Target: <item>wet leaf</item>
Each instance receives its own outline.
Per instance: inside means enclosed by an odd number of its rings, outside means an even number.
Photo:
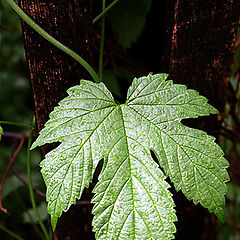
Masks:
[[[187,198],[195,203],[199,203],[210,211],[214,213],[222,220],[224,219],[223,209],[225,204],[226,183],[229,179],[226,169],[229,163],[223,157],[224,153],[216,143],[214,138],[202,131],[184,126],[180,121],[187,118],[193,118],[219,113],[216,109],[207,103],[207,99],[199,95],[197,91],[189,90],[183,85],[173,84],[171,80],[166,80],[167,74],[149,75],[145,77],[135,78],[129,90],[125,104],[116,104],[111,94],[104,84],[81,80],[80,85],[68,89],[69,96],[62,100],[50,115],[50,119],[31,148],[53,142],[62,142],[59,146],[46,155],[45,159],[41,162],[42,172],[47,188],[48,211],[51,215],[53,230],[63,211],[67,211],[81,196],[84,187],[88,187],[92,179],[94,171],[100,160],[105,159],[97,184],[93,190],[95,194],[92,200],[94,204],[93,212],[94,216],[93,223],[96,239],[173,239],[176,230],[174,224],[177,220],[174,208],[174,203],[165,178],[169,176],[177,191],[181,189]],[[155,154],[164,173],[160,169],[151,156],[151,149]]]

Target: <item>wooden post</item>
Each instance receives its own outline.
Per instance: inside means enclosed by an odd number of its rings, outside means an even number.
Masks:
[[[37,130],[39,131],[43,128],[44,124],[48,119],[49,114],[61,99],[67,95],[66,91],[69,87],[79,84],[80,79],[91,79],[88,73],[82,68],[80,64],[52,45],[44,39],[27,25],[23,20],[22,25],[24,40],[25,51],[29,69],[34,101]],[[92,46],[92,28],[91,5],[91,1],[83,0],[60,0],[56,1],[36,0],[19,0],[19,4],[26,14],[27,14],[38,24],[52,36],[73,50],[86,60],[90,62]],[[90,205],[84,206],[73,206],[70,211],[61,218],[56,231],[59,239],[91,239],[91,209]],[[41,147],[42,157],[53,147],[49,145]]]
[[[80,79],[84,78],[91,79],[88,73],[74,60],[48,42],[32,29],[22,20],[25,51],[29,69],[34,100],[37,128],[38,131],[42,129],[45,123],[48,119],[49,114],[61,99],[66,96],[66,91],[70,86],[77,85]],[[42,1],[19,0],[20,6],[29,16],[52,36],[76,52],[89,62],[92,45],[92,28],[90,6],[90,1],[86,1],[70,0],[72,1],[60,0],[55,2],[40,0]],[[42,150],[45,155],[47,150],[43,146]]]
[[[195,87],[203,95],[207,96],[215,107],[222,111],[225,104],[227,87],[229,79],[233,55],[234,44],[236,39],[239,16],[239,1],[235,0],[203,1],[175,0],[171,42],[170,65],[170,75],[177,82],[183,82],[190,87]]]
[[[190,88],[197,90],[202,95],[208,98],[210,103],[221,112],[223,112],[228,92],[228,84],[233,58],[233,52],[235,40],[236,40],[240,9],[240,4],[239,0],[210,0],[206,1],[192,0],[171,0],[167,2],[166,17],[165,54],[166,58],[165,66],[168,66],[170,75],[169,78],[174,80],[175,83],[185,84]],[[177,231],[176,239],[207,239],[212,240],[216,239],[216,221],[201,207],[189,203],[180,193],[175,200],[177,205],[177,212],[179,220],[177,224]],[[183,121],[188,125],[202,129],[208,133],[218,138],[221,125],[221,115],[201,118],[188,121]],[[203,232],[210,234],[207,236],[202,236]]]

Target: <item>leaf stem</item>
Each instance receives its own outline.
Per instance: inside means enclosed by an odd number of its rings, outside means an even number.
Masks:
[[[31,125],[23,123],[18,122],[6,121],[0,121],[0,124],[4,124],[9,125],[18,126],[22,127],[31,128]]]
[[[99,77],[100,81],[102,81],[103,69],[103,57],[104,47],[104,43],[105,27],[105,16],[103,16],[101,23],[101,36],[100,45],[99,62]],[[106,0],[102,0],[102,8],[103,12],[105,8],[105,4]]]
[[[37,208],[35,199],[34,194],[32,183],[31,170],[31,154],[30,149],[32,142],[32,130],[31,132],[28,141],[27,158],[27,173],[29,188],[29,193],[33,209],[36,217],[43,232],[45,239],[48,240],[49,238],[48,233],[39,215]],[[32,127],[33,126],[35,126],[35,119],[33,119]]]
[[[0,223],[0,229],[2,230],[12,237],[18,240],[25,240],[23,238],[11,231],[2,225]]]
[[[93,22],[94,25],[100,18],[101,18],[113,7],[114,7],[119,0],[116,0],[114,1],[106,8],[96,17],[94,18],[92,22]]]
[[[69,48],[64,45],[54,38],[44,30],[37,24],[27,15],[24,12],[14,1],[15,0],[6,0],[15,12],[31,27],[44,38],[58,48],[70,56],[82,65],[88,72],[92,77],[95,82],[99,82],[99,79],[96,72],[95,71],[84,59],[75,52]]]

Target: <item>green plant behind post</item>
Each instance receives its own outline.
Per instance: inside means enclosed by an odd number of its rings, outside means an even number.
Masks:
[[[1,137],[3,134],[3,130],[1,126],[0,127],[0,139],[1,141]]]
[[[103,59],[104,45],[105,29],[105,16],[103,16],[101,24],[101,38],[100,45],[99,62],[99,78],[100,82],[102,82],[103,72]],[[107,0],[102,0],[102,9],[104,12],[105,8],[105,1]]]
[[[146,17],[150,10],[152,2],[151,0],[120,0],[118,4],[111,10],[110,14],[111,18],[111,22],[118,38],[119,44],[125,49],[129,48],[133,43],[135,43],[143,31],[145,25],[146,19]],[[119,13],[121,13],[121,17],[119,17]]]
[[[31,154],[30,149],[32,142],[32,132],[34,128],[35,124],[35,118],[33,118],[32,127],[30,135],[28,139],[27,159],[27,172],[29,188],[29,193],[31,201],[32,206],[36,216],[37,221],[38,221],[42,231],[46,240],[50,240],[48,233],[42,221],[38,212],[35,199],[34,194],[32,183],[31,166]]]
[[[165,178],[169,177],[177,191],[181,190],[187,198],[195,203],[199,203],[217,216],[223,222],[224,216],[223,210],[225,205],[226,183],[230,179],[227,172],[228,162],[223,158],[224,153],[216,143],[214,138],[202,131],[184,126],[181,122],[182,119],[193,118],[219,113],[216,109],[207,103],[207,99],[200,95],[194,90],[187,90],[185,85],[173,84],[171,80],[166,80],[167,74],[150,75],[134,79],[128,91],[126,104],[116,104],[110,92],[103,83],[95,83],[85,80],[81,80],[80,85],[68,89],[69,96],[63,99],[50,115],[50,119],[31,148],[54,142],[60,142],[59,146],[47,154],[41,164],[41,171],[47,187],[48,211],[51,215],[51,222],[54,230],[62,211],[67,211],[72,204],[76,203],[76,199],[80,199],[83,189],[89,186],[96,168],[100,160],[105,159],[97,184],[93,190],[95,194],[92,200],[94,204],[93,212],[94,216],[93,223],[96,239],[173,239],[176,230],[174,224],[177,220],[174,208],[174,203]],[[12,0],[7,0],[23,18],[41,34],[58,47],[64,51],[65,47],[50,36],[23,13]],[[151,156],[150,150],[154,152],[164,172],[162,172]],[[72,50],[67,49],[69,54],[76,57]],[[87,68],[95,76],[93,68]],[[77,57],[81,64],[86,62]]]

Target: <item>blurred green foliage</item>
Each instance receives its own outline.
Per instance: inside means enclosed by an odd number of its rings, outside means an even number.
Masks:
[[[235,240],[240,239],[240,231],[239,227],[240,219],[240,186],[236,184],[229,182],[231,183],[228,183],[227,206],[225,210],[226,223],[223,224],[219,223],[219,225],[218,240]],[[235,234],[233,228],[235,223],[236,228],[237,232],[236,230]]]
[[[229,173],[230,172],[231,181],[228,185],[228,193],[226,199],[227,205],[225,210],[226,222],[225,224],[219,224],[218,240],[236,240],[240,239],[240,170],[240,133],[239,129],[240,123],[240,60],[240,26],[238,32],[238,36],[237,41],[235,45],[235,50],[232,69],[230,77],[229,86],[229,92],[228,101],[226,102],[221,134],[220,139],[220,143],[230,163]]]
[[[27,76],[27,69],[24,52],[23,43],[20,20],[16,14],[11,10],[9,5],[4,1],[0,1],[0,33],[1,37],[0,42],[0,101],[1,107],[0,116],[0,120],[15,121],[22,122],[27,122],[32,119],[32,100],[29,81],[26,76]]]
[[[33,113],[32,100],[32,96],[30,88],[30,82],[28,78],[27,66],[25,56],[20,19],[5,1],[1,1],[0,4],[0,121],[12,121],[29,123],[32,119]],[[37,232],[34,226],[36,218],[31,221],[26,217],[30,211],[31,205],[28,188],[10,171],[2,192],[2,196],[3,206],[8,210],[9,214],[0,212],[0,224],[10,230],[26,239],[40,239],[40,236]],[[18,134],[28,134],[29,129],[1,124],[5,134],[0,144],[0,179],[2,179],[3,174],[6,169],[9,162],[10,154],[12,155],[19,143]],[[45,188],[39,170],[40,155],[38,151],[34,151],[31,158],[32,166],[32,179],[34,187],[44,192]],[[27,142],[26,140],[16,159],[14,166],[21,177],[27,182],[26,159]],[[0,229],[0,240],[12,239],[9,234]],[[42,215],[47,216],[46,208],[40,205]],[[45,199],[36,195],[36,201],[38,204]],[[10,134],[17,137],[8,137],[9,132]]]
[[[143,31],[145,25],[146,17],[150,10],[152,1],[150,0],[122,0],[110,11],[111,21],[118,38],[119,44],[125,49],[129,48],[134,43],[135,43]]]

